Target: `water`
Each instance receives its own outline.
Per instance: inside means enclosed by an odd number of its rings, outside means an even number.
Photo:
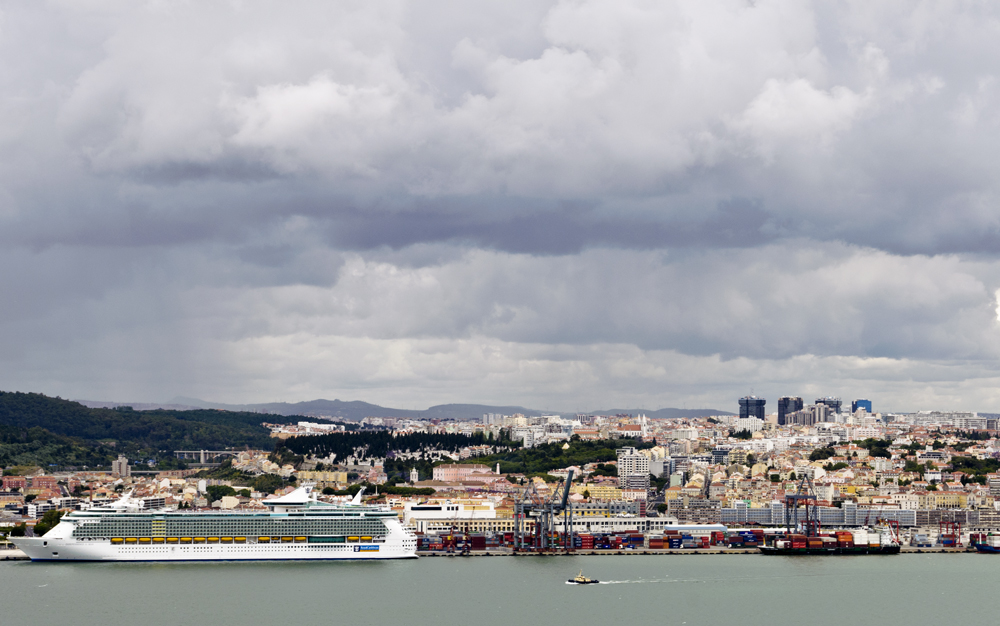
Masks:
[[[0,624],[104,626],[150,624],[277,625],[288,626],[323,624],[348,625],[467,626],[561,624],[610,626],[628,622],[677,626],[896,625],[986,624],[996,622],[995,588],[1000,556],[965,554],[917,554],[882,557],[777,557],[750,555],[597,556],[528,558],[424,558],[416,561],[317,563],[297,562],[126,564],[0,562]],[[582,568],[586,575],[606,582],[600,585],[574,586],[564,582]]]

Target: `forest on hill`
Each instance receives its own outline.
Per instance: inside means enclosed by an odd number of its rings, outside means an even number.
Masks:
[[[616,449],[627,446],[643,449],[653,447],[655,443],[617,439],[586,441],[575,438],[568,442],[559,442],[544,444],[530,448],[519,449],[488,456],[475,458],[469,461],[484,464],[492,467],[499,463],[501,473],[520,473],[528,475],[540,475],[552,470],[573,466],[582,466],[587,463],[599,463],[616,460],[617,456]]]
[[[494,445],[493,440],[478,433],[471,436],[456,434],[415,433],[395,436],[389,431],[362,431],[354,432],[291,438],[284,441],[281,446],[297,456],[311,455],[325,457],[335,453],[338,462],[349,456],[356,456],[362,458],[385,458],[396,452],[418,452],[426,450],[443,450],[455,453],[463,447],[487,444]],[[504,442],[504,445],[518,445],[511,442]]]
[[[0,392],[0,466],[31,464],[62,467],[106,466],[121,453],[134,460],[153,460],[162,468],[172,468],[178,465],[172,456],[174,450],[195,449],[220,449],[246,447],[269,450],[274,447],[274,441],[261,423],[267,421],[293,422],[300,418],[270,416],[249,412],[232,412],[208,409],[185,411],[167,410],[135,411],[127,407],[107,408],[88,408],[79,403],[36,393]]]

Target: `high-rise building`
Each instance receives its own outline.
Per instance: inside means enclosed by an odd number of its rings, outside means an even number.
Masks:
[[[816,398],[816,405],[822,404],[828,406],[835,413],[840,413],[842,402],[840,398],[834,397]]]
[[[645,476],[648,478],[650,471],[650,458],[640,453],[635,448],[629,447],[617,449],[617,466],[619,481],[629,476],[636,475]]]
[[[872,404],[870,400],[866,399],[858,399],[853,401],[852,402],[852,413],[856,412],[858,409],[863,408],[867,413],[872,414]]]
[[[127,457],[119,455],[118,459],[111,463],[112,476],[114,477],[125,478],[130,477],[131,472]]]
[[[756,417],[758,419],[765,420],[765,408],[766,400],[755,396],[747,396],[739,400],[740,412],[740,418]]]
[[[787,415],[803,409],[804,405],[801,397],[781,397],[778,401],[778,425],[786,425],[787,421]]]

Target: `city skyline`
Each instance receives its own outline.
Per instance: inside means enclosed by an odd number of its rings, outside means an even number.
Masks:
[[[0,389],[97,400],[162,401],[184,395],[232,404],[339,398],[409,409],[470,402],[576,411],[611,406],[735,409],[737,398],[781,396],[867,398],[886,410],[1000,411],[1000,254],[997,51],[995,6],[746,2],[583,2],[426,2],[194,4],[26,3],[3,6],[0,157],[0,343]]]

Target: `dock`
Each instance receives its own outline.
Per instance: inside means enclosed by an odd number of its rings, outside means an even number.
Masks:
[[[30,560],[26,554],[20,550],[16,549],[5,549],[0,551],[0,561],[17,561]]]
[[[634,549],[610,550],[575,550],[569,553],[558,551],[539,552],[523,551],[515,553],[510,549],[486,550],[475,550],[464,553],[459,552],[451,553],[436,551],[418,551],[418,557],[461,557],[465,556],[480,557],[502,557],[506,556],[523,557],[584,556],[613,556],[652,555],[672,556],[685,555],[758,555],[762,554],[755,548],[709,548],[687,549],[659,549],[638,548]],[[973,547],[920,547],[902,546],[899,554],[979,554]]]

